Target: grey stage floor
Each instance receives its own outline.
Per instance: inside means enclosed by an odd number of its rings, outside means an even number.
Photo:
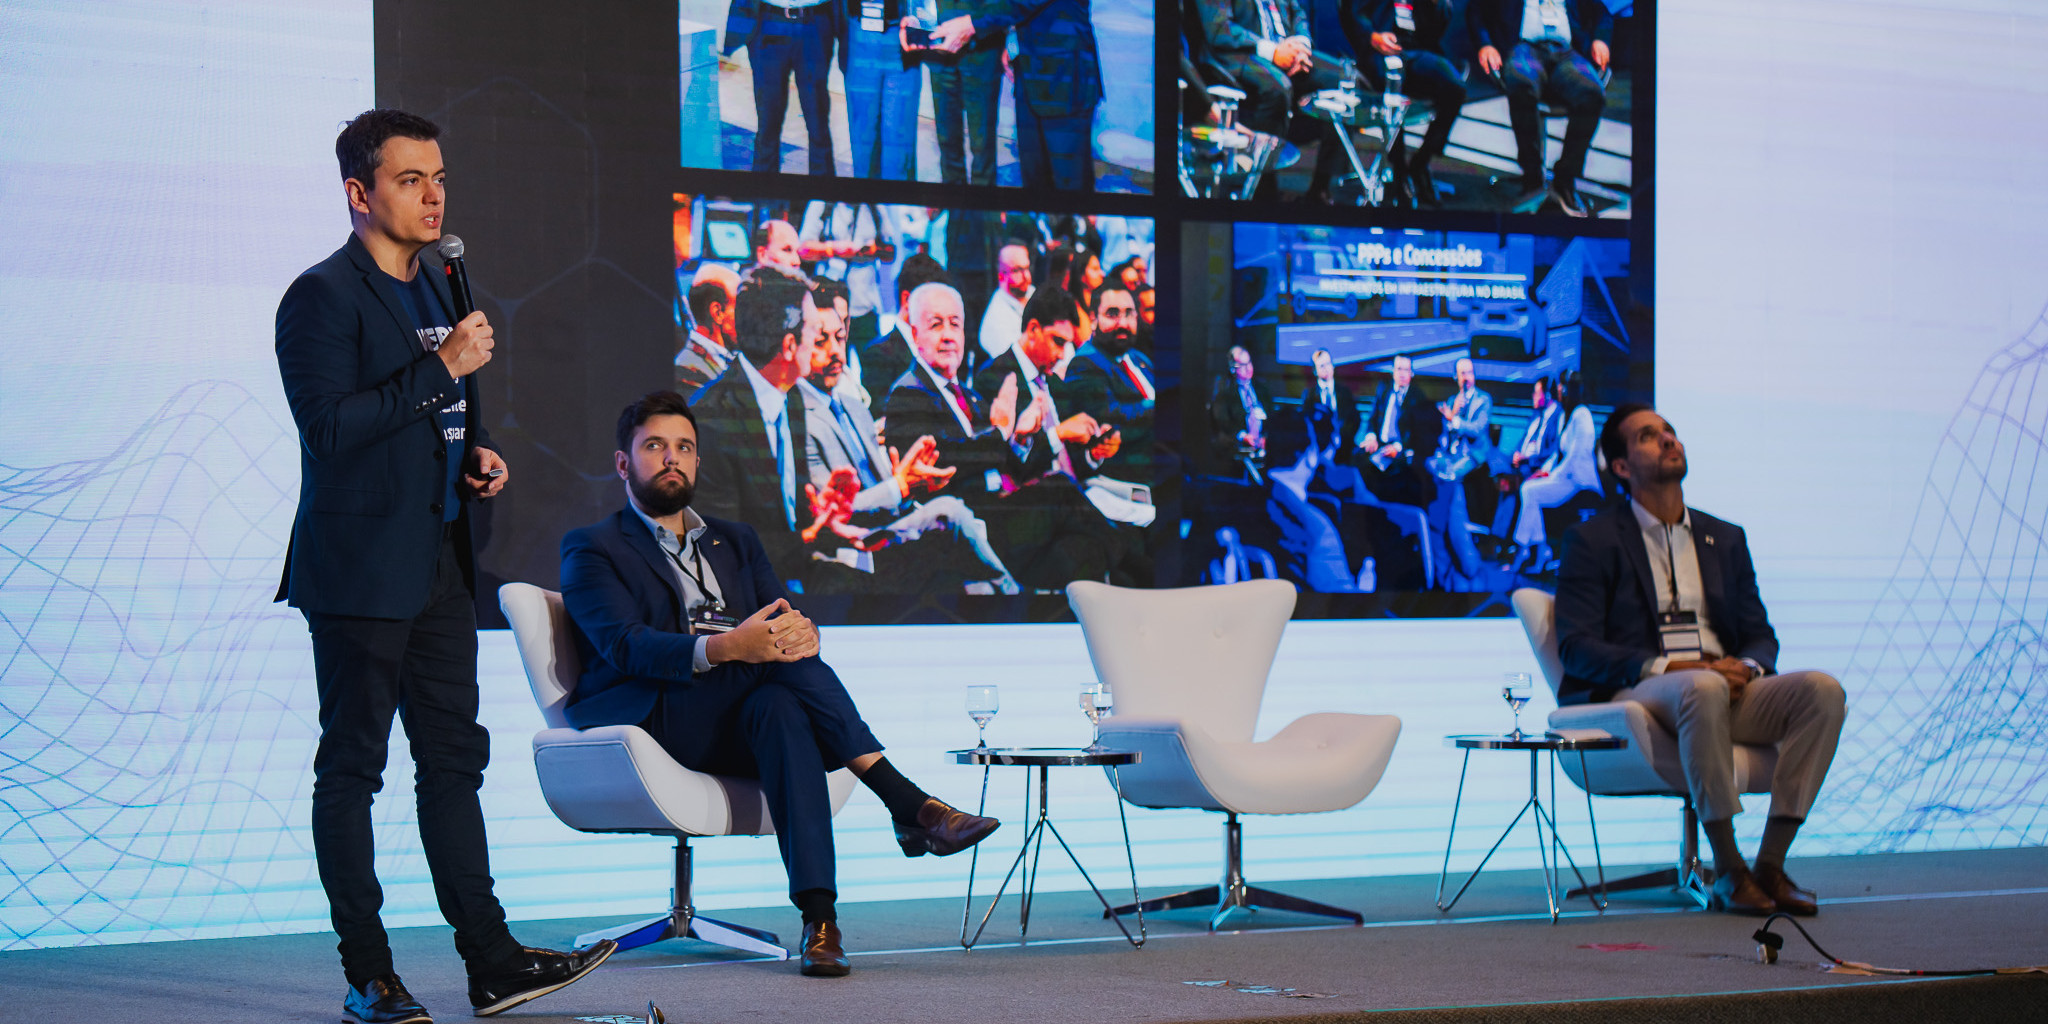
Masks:
[[[1085,893],[1044,895],[1034,907],[1030,944],[1016,944],[1014,903],[1004,904],[982,945],[965,952],[956,944],[962,910],[957,898],[846,905],[841,919],[856,971],[846,979],[802,979],[792,962],[738,961],[719,948],[674,942],[621,953],[582,983],[504,1015],[506,1020],[561,1022],[642,1015],[650,1000],[677,1022],[978,1022],[1337,1020],[1388,1010],[1492,1007],[1518,1017],[1556,1016],[1560,1003],[1748,993],[1884,985],[1891,1003],[1943,1008],[1943,987],[1999,983],[2009,999],[2018,985],[2036,1008],[2048,999],[2048,976],[1985,983],[1857,977],[1821,971],[1821,959],[1788,927],[1784,958],[1768,967],[1754,958],[1754,920],[1684,910],[1671,898],[1620,896],[1603,916],[1578,908],[1554,925],[1546,918],[1534,871],[1483,876],[1451,916],[1433,910],[1434,876],[1305,881],[1273,887],[1365,912],[1367,927],[1318,926],[1315,919],[1269,912],[1234,920],[1237,930],[1209,935],[1193,910],[1149,917],[1144,949],[1126,946]],[[338,1021],[341,984],[326,934],[0,953],[0,1021]],[[2048,849],[1803,859],[1792,872],[1823,895],[1823,913],[1807,923],[1818,941],[1843,959],[1891,967],[1954,968],[2048,964]],[[393,933],[400,967],[414,993],[445,1020],[469,1017],[464,982],[445,929],[420,927]],[[524,942],[561,944],[596,920],[520,923]],[[767,907],[721,915],[795,936],[794,911]],[[1578,1005],[1620,1012],[1669,1003],[1574,1003]],[[1787,1011],[1786,995],[1769,1010],[1722,1019],[1766,1019]]]

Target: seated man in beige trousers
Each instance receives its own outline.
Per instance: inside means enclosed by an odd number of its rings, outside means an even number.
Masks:
[[[1747,914],[1816,913],[1816,898],[1786,877],[1783,860],[1833,760],[1846,708],[1841,684],[1824,672],[1776,672],[1778,644],[1761,600],[1743,529],[1685,506],[1681,485],[1687,470],[1685,450],[1670,425],[1648,405],[1626,404],[1613,411],[1600,436],[1600,449],[1630,498],[1573,529],[1562,545],[1555,617],[1565,677],[1559,688],[1560,704],[1634,700],[1678,737],[1686,783],[1712,849],[1716,875],[1711,898],[1714,909]],[[1771,782],[1771,808],[1752,870],[1736,844],[1732,818],[1742,810],[1733,775],[1733,744],[1776,745],[1779,759]]]

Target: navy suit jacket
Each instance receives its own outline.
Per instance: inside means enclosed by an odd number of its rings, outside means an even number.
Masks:
[[[1639,681],[1644,663],[1662,653],[1656,617],[1660,606],[1641,529],[1626,499],[1573,528],[1560,543],[1561,561],[1556,599],[1556,627],[1565,676],[1557,694],[1560,705],[1608,701],[1619,691]],[[1759,593],[1743,529],[1694,509],[1689,508],[1709,624],[1725,647],[1724,656],[1756,660],[1766,674],[1774,673],[1778,644]]]
[[[574,727],[642,723],[652,711],[659,692],[692,684],[696,637],[687,632],[683,595],[673,565],[643,521],[631,509],[622,509],[602,522],[570,532],[562,541],[562,595],[583,669],[564,712]],[[698,541],[708,571],[715,575],[728,611],[741,619],[787,595],[755,531],[745,524],[705,516],[707,528]]]
[[[1121,434],[1118,452],[1100,467],[1102,473],[1118,480],[1149,485],[1153,482],[1151,464],[1155,401],[1146,397],[1109,355],[1090,342],[1079,347],[1067,370],[1064,394],[1058,395],[1064,416],[1084,411],[1100,422],[1117,428]],[[1157,392],[1159,378],[1147,354],[1133,347],[1128,354]]]
[[[809,566],[809,553],[798,532],[790,528],[783,503],[783,480],[761,416],[758,400],[737,358],[724,373],[690,398],[699,438],[700,463],[693,506],[700,514],[745,522],[760,532],[760,539],[775,564],[791,579],[799,579]],[[808,480],[806,415],[800,395],[794,387],[784,394],[784,408],[789,428],[795,489],[791,494],[799,529],[811,522],[809,504],[801,489]]]
[[[409,619],[425,608],[443,534],[447,448],[434,414],[459,399],[466,399],[465,461],[473,447],[494,448],[481,422],[473,379],[455,382],[438,356],[425,350],[395,288],[354,234],[340,249],[296,278],[276,310],[275,345],[285,394],[299,433],[302,475],[297,511],[277,598],[310,613],[393,619]],[[475,589],[466,500],[457,522],[457,549],[466,584]],[[423,257],[420,268],[453,324],[453,303],[443,274]]]
[[[921,436],[931,435],[938,444],[939,464],[960,470],[950,490],[971,504],[984,488],[983,479],[988,469],[999,470],[1021,484],[1035,479],[1051,466],[1049,447],[1032,439],[1020,443],[1025,450],[1020,456],[992,425],[989,416],[990,401],[965,382],[960,382],[972,412],[969,430],[964,431],[953,411],[952,399],[938,390],[929,371],[922,364],[914,364],[890,387],[884,405],[884,431],[888,445],[904,452]],[[1028,387],[1019,382],[1019,406],[1029,401]]]
[[[1360,416],[1354,393],[1343,384],[1333,381],[1332,388],[1336,403],[1334,411],[1322,403],[1320,382],[1311,379],[1300,395],[1300,409],[1317,445],[1336,444],[1338,463],[1348,465],[1350,452],[1355,444],[1360,424]]]
[[[1089,0],[995,0],[971,20],[977,34],[996,35],[1008,28],[1016,32],[1018,52],[1012,63],[1017,103],[1043,118],[1090,115],[1104,94]]]

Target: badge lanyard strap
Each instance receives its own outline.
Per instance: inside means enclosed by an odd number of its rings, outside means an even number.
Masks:
[[[1674,524],[1664,524],[1666,540],[1667,568],[1667,585],[1671,602],[1669,611],[1675,613],[1680,610],[1675,568],[1675,546],[1673,538]]]
[[[690,546],[692,555],[696,565],[696,571],[692,572],[683,562],[678,553],[671,552],[664,548],[664,552],[684,575],[696,586],[705,606],[716,609],[722,607],[722,602],[712,594],[705,582],[705,572],[701,556],[701,547],[693,542]]]

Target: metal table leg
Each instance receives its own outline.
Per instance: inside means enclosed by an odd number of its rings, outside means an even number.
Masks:
[[[1009,869],[971,936],[967,933],[967,922],[971,914],[973,873],[977,862],[971,859],[968,893],[963,910],[961,945],[970,949],[978,942],[1013,878],[1020,879],[1019,905],[1020,942],[1028,940],[1028,924],[1037,881],[1044,837],[1049,833],[1068,857],[1106,911],[1113,908],[1049,817],[1049,767],[1038,764],[1038,809],[1035,817],[1031,816],[1030,783],[1028,772],[1026,778],[1025,812],[1032,822]],[[1137,892],[1135,870],[1119,789],[1118,806],[1135,899]],[[1140,933],[1134,937],[1119,916],[1109,915],[1133,947],[1142,946],[1145,940],[1142,912],[1139,917]],[[987,768],[985,766],[983,805],[985,810]]]
[[[1585,890],[1591,888],[1561,837],[1554,815],[1542,800],[1538,759],[1542,751],[1530,749],[1529,795],[1517,813],[1448,902],[1442,897],[1454,840],[1457,816],[1460,811],[1471,751],[1467,748],[1461,772],[1443,864],[1440,871],[1436,902],[1439,911],[1450,911],[1523,818],[1533,810],[1533,822],[1550,918],[1555,922],[1561,911],[1558,893],[1563,868],[1569,866]],[[1593,900],[1597,909],[1606,910],[1604,868],[1600,862],[1596,823],[1593,827],[1597,869],[1601,880],[1601,896]],[[1555,805],[1555,757],[1553,752],[1550,775],[1551,805]],[[1589,822],[1593,821],[1590,799],[1587,795]]]

